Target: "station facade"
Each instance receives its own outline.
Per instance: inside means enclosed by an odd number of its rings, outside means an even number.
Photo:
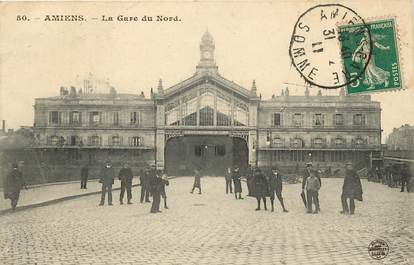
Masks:
[[[34,129],[41,160],[50,165],[78,168],[79,164],[100,165],[108,159],[120,167],[126,160],[134,169],[153,164],[160,169],[166,169],[170,175],[188,175],[196,168],[204,169],[206,175],[223,175],[227,167],[239,166],[243,172],[250,164],[262,167],[277,167],[286,172],[301,170],[305,162],[311,161],[321,169],[342,170],[345,161],[350,160],[357,162],[359,168],[371,166],[374,157],[379,155],[381,146],[381,111],[379,102],[372,101],[369,95],[346,95],[342,89],[338,96],[309,95],[308,88],[302,96],[290,95],[287,87],[281,94],[266,101],[259,96],[255,82],[247,89],[220,75],[214,57],[215,43],[210,33],[206,32],[202,37],[200,48],[200,60],[193,75],[172,87],[164,88],[161,79],[156,90],[149,96],[119,93],[112,87],[108,93],[95,93],[88,90],[87,83],[82,89],[74,88],[69,89],[61,88],[59,97],[37,98],[35,102],[35,122]]]

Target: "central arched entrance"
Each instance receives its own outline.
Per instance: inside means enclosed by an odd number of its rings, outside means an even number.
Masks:
[[[238,166],[243,174],[246,169],[248,164],[248,150],[246,141],[240,138],[227,136],[211,136],[185,135],[187,136],[174,137],[169,139],[166,144],[165,151],[165,167],[167,174],[176,176],[183,175],[192,175],[195,168],[200,168],[204,175],[217,176],[224,176],[227,167],[231,167]]]

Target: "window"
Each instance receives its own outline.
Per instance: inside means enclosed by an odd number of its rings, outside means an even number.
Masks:
[[[345,153],[342,151],[332,151],[334,152],[330,152],[330,161],[335,162],[340,162],[345,161]]]
[[[61,112],[56,111],[53,111],[49,112],[49,123],[54,124],[60,124],[61,122]]]
[[[224,156],[226,153],[225,145],[217,145],[219,146],[215,146],[215,155],[218,156]]]
[[[304,146],[303,143],[302,139],[298,138],[295,138],[291,140],[291,147],[296,148],[302,148]]]
[[[277,137],[278,138],[274,138],[272,142],[272,146],[275,147],[283,147],[284,143],[283,145],[283,140],[281,138]]]
[[[96,125],[100,123],[101,121],[101,113],[99,112],[91,112],[90,115],[90,124],[92,125]]]
[[[273,113],[272,116],[272,125],[275,127],[281,126],[281,113]]]
[[[112,136],[112,138],[111,145],[115,146],[119,146],[121,144],[121,140],[119,136]]]
[[[130,115],[130,124],[133,125],[139,125],[139,113],[137,112],[131,112]]]
[[[115,125],[115,126],[119,125],[119,112],[114,112],[113,115],[113,125]]]
[[[70,145],[73,146],[77,145],[77,136],[71,136],[70,139]]]
[[[365,124],[365,116],[362,114],[354,114],[353,119],[353,124],[356,126],[364,126]]]
[[[74,112],[70,112],[69,120],[70,124],[74,125],[82,123],[81,122],[81,113],[77,111],[72,111]]]
[[[358,145],[362,145],[366,144],[366,140],[360,137],[359,137],[354,140],[354,144],[358,146]]]
[[[342,114],[335,114],[334,117],[334,121],[336,126],[343,126],[344,124],[344,115]]]
[[[90,139],[90,145],[93,146],[100,146],[101,144],[101,138],[98,136],[91,136]]]
[[[325,152],[323,151],[314,151],[316,152],[312,152],[312,156],[314,160],[314,161],[325,162]]]
[[[333,142],[335,146],[341,146],[345,145],[345,140],[341,138],[335,138]]]
[[[325,139],[320,138],[316,138],[314,139],[313,140],[313,146],[316,147],[323,147],[325,141],[323,140]]]
[[[284,151],[278,150],[276,150],[272,152],[272,161],[283,161],[284,159]]]
[[[208,106],[207,106],[199,110],[200,120],[200,126],[213,126],[214,124],[214,109],[213,109]]]
[[[301,113],[295,113],[293,116],[293,125],[297,127],[301,127],[303,123],[303,117]]]
[[[142,137],[136,136],[132,137],[131,140],[130,145],[133,146],[141,146],[143,143]]]
[[[60,137],[55,135],[50,137],[49,138],[49,144],[52,145],[58,145],[60,138]]]
[[[313,125],[317,127],[320,127],[324,125],[324,118],[323,114],[319,113],[315,113],[317,114],[314,114]]]
[[[293,150],[291,151],[290,152],[290,160],[293,161],[299,162],[304,161],[305,161],[305,157],[306,155],[305,151],[301,150]]]

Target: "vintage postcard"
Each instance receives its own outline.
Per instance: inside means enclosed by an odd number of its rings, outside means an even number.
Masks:
[[[0,2],[0,264],[404,264],[414,264],[414,12],[412,0],[348,0],[338,1],[312,0],[268,1],[134,1]]]

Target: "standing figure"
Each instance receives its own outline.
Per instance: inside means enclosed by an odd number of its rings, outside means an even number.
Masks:
[[[145,198],[145,202],[150,202],[149,197],[149,192],[150,194],[149,187],[149,182],[151,178],[150,169],[149,167],[146,167],[142,173],[141,172],[140,179],[141,192],[140,197],[140,203],[143,203]]]
[[[200,170],[196,169],[194,171],[194,182],[192,190],[190,193],[193,193],[195,188],[198,188],[199,190],[199,194],[201,194],[201,175]]]
[[[131,168],[129,168],[127,163],[125,163],[123,167],[120,171],[118,175],[118,177],[121,182],[120,202],[121,206],[123,203],[123,201],[125,190],[127,191],[127,203],[129,204],[133,204],[131,203],[132,195],[132,190],[131,192],[132,186],[132,182],[133,176]]]
[[[307,213],[312,213],[312,208],[312,204],[315,204],[315,210],[313,213],[318,213],[319,211],[319,205],[318,192],[320,188],[320,183],[317,177],[316,176],[315,172],[311,172],[309,177],[306,179],[306,183],[307,203]]]
[[[150,185],[150,190],[152,198],[152,204],[150,212],[153,213],[157,213],[162,212],[159,210],[160,202],[161,191],[162,181],[161,177],[154,169],[153,174],[151,174]]]
[[[23,176],[21,172],[18,168],[18,164],[12,164],[12,169],[6,177],[5,179],[4,188],[4,198],[6,199],[10,199],[11,201],[11,207],[14,211],[16,207],[19,199],[20,191],[23,186],[27,189]]]
[[[306,167],[303,174],[302,179],[302,189],[301,196],[304,203],[305,208],[307,208],[307,200],[306,202],[307,195],[305,194],[305,190],[306,182],[307,178],[311,175],[312,169],[312,164],[313,163],[309,162],[307,164],[306,162]]]
[[[161,197],[163,198],[164,202],[164,208],[167,209],[168,209],[167,202],[167,198],[166,194],[165,187],[169,185],[168,177],[166,173],[164,172],[160,172],[162,173],[161,176]]]
[[[275,167],[271,173],[268,178],[269,190],[270,194],[271,206],[271,210],[273,213],[274,209],[274,205],[275,193],[282,207],[283,211],[284,212],[288,212],[285,207],[282,195],[282,176]]]
[[[106,193],[108,193],[108,205],[112,206],[112,186],[114,183],[115,172],[112,166],[110,160],[106,161],[106,165],[101,169],[100,174],[100,178],[99,183],[103,184],[102,185],[102,187],[101,200],[99,206],[103,206],[104,204]]]
[[[87,184],[89,173],[89,169],[87,165],[84,165],[81,169],[81,189],[87,189]]]
[[[228,192],[232,193],[232,171],[230,167],[228,168],[227,169],[227,170],[225,174],[226,188],[226,194],[228,194]]]
[[[411,177],[410,174],[410,169],[408,164],[404,164],[402,167],[401,174],[401,192],[404,192],[405,186],[407,190],[407,192],[410,192],[409,181]]]
[[[248,165],[246,177],[247,188],[248,192],[247,196],[251,196],[251,189],[253,177],[253,170],[251,165]]]
[[[252,184],[253,184],[252,188],[253,188],[251,194],[256,198],[257,202],[257,206],[256,211],[257,211],[261,210],[260,201],[263,200],[264,208],[267,212],[266,196],[270,195],[269,194],[268,189],[268,183],[265,176],[259,168],[256,168],[254,172],[253,180]]]
[[[348,162],[346,165],[346,169],[344,181],[343,185],[341,199],[343,211],[342,209],[341,214],[354,214],[355,208],[355,199],[362,201],[362,187],[360,179],[356,172],[353,168],[352,163]],[[349,208],[348,206],[347,199],[349,199]]]
[[[241,196],[242,191],[241,180],[241,176],[239,170],[240,169],[236,166],[233,171],[232,177],[234,185],[234,190],[235,198],[238,199],[243,199]]]

